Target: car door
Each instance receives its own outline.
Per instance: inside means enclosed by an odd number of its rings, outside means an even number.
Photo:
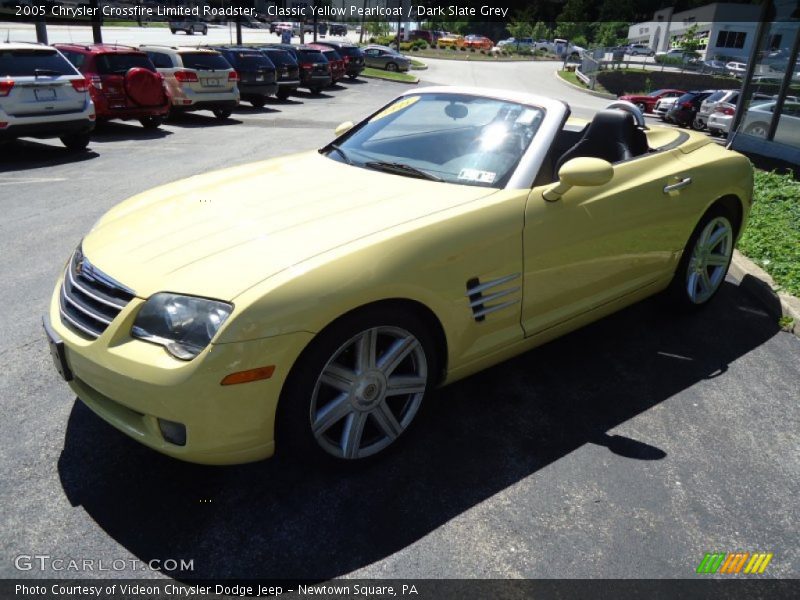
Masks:
[[[570,188],[558,201],[548,202],[541,193],[550,186],[534,187],[527,201],[523,239],[525,267],[522,322],[526,335],[532,335],[603,306],[670,277],[685,242],[685,222],[687,211],[694,210],[685,197],[691,186],[685,183],[681,164],[672,154],[678,150],[652,153],[616,164],[612,180],[603,186]],[[675,189],[665,192],[665,186],[676,185]]]

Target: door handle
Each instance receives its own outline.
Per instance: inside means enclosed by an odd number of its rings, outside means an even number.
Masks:
[[[692,183],[692,177],[686,177],[677,182],[676,183],[664,186],[663,191],[666,194],[670,193],[670,192],[684,188],[688,186]]]

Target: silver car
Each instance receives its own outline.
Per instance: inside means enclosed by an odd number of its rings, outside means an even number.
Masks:
[[[389,71],[409,71],[411,64],[411,60],[391,48],[384,46],[374,45],[370,45],[363,48],[365,65],[369,67],[383,69]]]
[[[796,146],[800,137],[800,102],[785,100],[775,134],[774,141]],[[757,137],[766,137],[776,104],[775,100],[753,106],[748,110],[740,126],[741,132]]]
[[[56,48],[30,43],[0,43],[0,141],[22,137],[45,138],[59,138],[68,149],[77,151],[85,149],[89,142],[89,136],[96,123],[96,111],[89,94],[87,81]]]

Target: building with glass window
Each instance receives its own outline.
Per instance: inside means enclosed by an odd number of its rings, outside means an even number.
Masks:
[[[800,43],[800,0],[766,0],[760,8],[762,12],[751,51],[740,97],[729,134],[730,146],[734,149],[754,157],[764,158],[791,166],[796,172],[800,166],[800,61],[797,56]],[[769,100],[764,100],[764,95],[771,96]]]

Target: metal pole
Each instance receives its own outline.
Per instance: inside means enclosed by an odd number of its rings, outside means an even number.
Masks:
[[[758,54],[760,42],[768,25],[767,21],[770,10],[774,7],[772,0],[765,0],[762,6],[762,10],[756,30],[754,42],[747,65],[747,70],[743,77],[742,87],[737,102],[737,106],[729,131],[729,146],[732,142],[732,137],[735,135],[744,115],[745,99],[749,96],[752,89],[752,79]]]
[[[237,45],[241,46],[243,42],[242,35],[242,30],[241,15],[237,13],[236,18],[236,33]]]
[[[317,42],[318,28],[318,16],[316,10],[315,10],[313,16],[313,42],[315,43]],[[316,0],[313,0],[313,7],[316,8],[317,3]]]
[[[363,43],[366,24],[366,16],[367,8],[370,0],[364,0],[363,4],[363,8],[361,26],[361,31],[359,37],[359,43]]]
[[[45,16],[40,16],[36,18],[35,26],[37,41],[42,44],[48,45],[48,40]]]
[[[95,44],[102,44],[102,29],[101,31],[102,16],[100,12],[99,0],[90,0],[90,6],[93,10],[92,23],[93,40]]]

